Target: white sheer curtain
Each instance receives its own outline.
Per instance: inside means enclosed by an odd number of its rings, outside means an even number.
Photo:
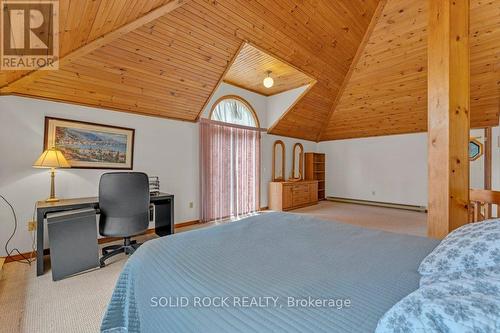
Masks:
[[[246,105],[240,101],[235,99],[228,98],[221,101],[217,104],[212,113],[211,119],[217,121],[246,126],[255,127],[257,126],[252,111],[250,111]]]
[[[200,125],[201,185],[201,220],[205,222],[230,218],[239,218],[259,210],[260,185],[260,133],[257,129],[245,128],[239,128],[232,126],[226,126],[205,121],[201,121]]]
[[[201,119],[200,124],[201,189],[201,220],[205,222],[229,218],[238,218],[253,213],[259,209],[260,187],[260,130],[257,126],[258,122],[254,116],[254,112],[243,102],[230,97],[219,102],[215,107],[211,116],[211,120]]]

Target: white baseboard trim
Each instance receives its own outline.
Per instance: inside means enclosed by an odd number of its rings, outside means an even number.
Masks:
[[[381,202],[365,200],[354,199],[337,197],[328,196],[326,200],[337,202],[349,203],[356,204],[374,206],[380,207],[391,208],[406,210],[422,212],[427,212],[427,207],[423,206],[409,205],[393,203]]]

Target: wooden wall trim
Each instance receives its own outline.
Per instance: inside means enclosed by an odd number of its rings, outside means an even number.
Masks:
[[[62,57],[58,61],[59,67],[61,67],[109,43],[122,37],[128,33],[139,28],[140,27],[163,16],[189,2],[191,0],[173,0],[151,11],[137,19],[114,30],[73,51]],[[33,70],[0,88],[1,93],[14,92],[17,87],[30,83],[37,79],[38,79],[51,72],[47,70],[43,70],[39,69]]]
[[[325,130],[329,125],[334,111],[339,103],[347,86],[350,81],[351,77],[359,62],[371,37],[375,27],[379,20],[383,11],[388,0],[380,0],[369,24],[366,30],[362,40],[357,50],[355,55],[338,91],[334,101],[330,109],[327,117],[325,122],[323,126],[318,133],[316,140],[318,143],[321,139],[321,137]]]
[[[15,255],[8,257],[0,257],[6,259],[5,262],[6,263],[23,260],[23,256],[26,258],[36,260],[36,251],[32,252],[26,252],[21,255]],[[174,226],[176,231],[186,227],[194,225],[201,222],[198,220],[190,220],[192,221],[187,221],[175,224]],[[122,240],[124,238],[116,237],[104,237],[98,239],[98,244],[104,244],[108,243]],[[154,234],[155,232],[155,228],[149,228],[143,235]],[[44,249],[44,255],[50,255],[50,249]]]
[[[198,224],[202,224],[200,220],[192,220],[174,224],[175,231],[191,226]],[[104,237],[98,239],[98,244],[104,244],[116,241],[122,240],[124,238],[114,237]],[[23,260],[24,258],[20,255],[13,255],[8,258],[4,257],[0,257],[1,258],[6,258],[5,263]],[[36,251],[31,252],[26,252],[21,254],[26,258],[31,259],[36,259]],[[144,234],[155,234],[155,229],[150,227]],[[44,249],[44,255],[50,255],[50,250],[48,249]],[[260,211],[268,210],[268,206],[264,207],[260,207]]]
[[[185,227],[191,226],[202,222],[199,220],[190,220],[192,221],[187,221],[179,223],[174,225],[175,227],[175,229],[181,229]]]
[[[52,98],[43,96],[39,96],[22,93],[15,92],[9,93],[1,93],[0,91],[0,95],[11,96],[16,96],[33,99],[42,100],[59,103],[64,103],[74,105],[82,106],[96,109],[100,109],[113,111],[132,114],[139,116],[150,117],[165,119],[171,120],[180,121],[191,123],[197,123],[193,120],[174,117],[161,114],[153,114],[136,110],[128,110],[121,108],[117,108],[105,105],[97,105],[90,103],[86,103],[73,101],[61,98]]]

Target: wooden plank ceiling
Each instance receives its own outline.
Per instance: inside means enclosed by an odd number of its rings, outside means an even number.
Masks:
[[[292,66],[280,60],[249,44],[245,44],[228,70],[223,79],[224,82],[267,96],[274,95],[292,89],[310,84],[315,80]],[[274,81],[274,85],[269,88],[264,87],[262,80],[268,76],[268,72],[271,72],[270,76]]]
[[[134,0],[80,0],[76,1],[66,0],[59,0],[59,6],[60,28],[60,56],[63,56],[100,37],[112,31],[125,24],[133,21],[157,7],[169,2],[171,0],[152,0],[148,1],[144,0],[140,1]],[[0,71],[0,88],[27,73],[27,71]]]
[[[273,133],[314,140],[327,119],[331,105],[379,0],[306,1],[300,0],[184,0],[181,7],[119,38],[112,39],[105,45],[61,62],[60,71],[44,71],[27,79],[11,83],[2,89],[2,93],[12,93],[164,117],[193,121],[199,117],[200,112],[242,44],[246,41],[290,64],[317,80],[316,84],[280,121],[273,129]],[[63,54],[135,18],[140,17],[148,10],[165,3],[160,1],[87,0],[77,1],[61,0],[61,28],[69,35],[61,37],[61,44],[70,41],[75,45],[63,47]],[[1,73],[4,85],[12,81],[11,74]]]
[[[291,65],[316,80],[316,84],[288,111],[272,129],[270,133],[312,140],[327,140],[425,131],[427,127],[427,57],[426,48],[427,0],[189,0],[60,0],[61,54],[60,71],[0,72],[0,92],[68,102],[148,115],[191,121],[196,121],[209,97],[222,79],[243,43],[247,42]],[[498,0],[471,0],[471,110],[471,126],[498,125],[499,101],[500,6]],[[370,24],[378,8],[382,10],[377,20]]]
[[[333,114],[320,139],[325,140],[353,138],[427,131],[427,0],[389,0],[373,31]],[[471,127],[497,126],[499,118],[500,86],[500,0],[471,0],[470,24],[471,40]]]

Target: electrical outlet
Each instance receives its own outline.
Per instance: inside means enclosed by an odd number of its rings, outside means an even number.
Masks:
[[[28,231],[32,231],[36,230],[36,221],[28,221]]]
[[[194,203],[193,202],[189,202],[189,208],[193,208],[194,207]]]

